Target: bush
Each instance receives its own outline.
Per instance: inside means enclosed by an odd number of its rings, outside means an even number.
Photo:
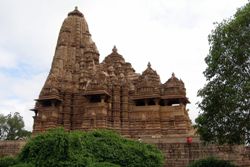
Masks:
[[[161,152],[154,146],[123,138],[116,133],[105,130],[97,130],[89,132],[66,132],[62,129],[55,129],[38,135],[29,141],[22,150],[19,156],[20,161],[26,163],[30,163],[40,167],[86,167],[84,166],[93,167],[95,166],[100,167],[116,167],[123,166],[132,167],[136,166],[145,167],[158,167],[163,166],[164,158]]]
[[[38,135],[27,143],[22,150],[19,156],[20,161],[34,164],[35,166],[44,167],[59,167],[70,166],[74,167],[75,166],[84,167],[93,162],[94,158],[85,151],[80,142],[83,134],[72,132],[72,134],[66,132],[62,129],[55,129]]]
[[[28,163],[19,163],[17,164],[9,167],[36,167],[32,164]]]
[[[83,140],[84,144],[86,147],[89,153],[91,153],[97,160],[99,162],[105,161],[120,165],[121,166],[132,166],[130,167],[137,166],[143,167],[162,166],[163,164],[163,156],[161,152],[154,146],[147,144],[141,143],[137,141],[129,140],[121,137],[117,134],[109,131],[93,131],[88,133],[85,140]]]
[[[228,161],[224,160],[219,160],[213,157],[210,157],[208,158],[195,161],[188,166],[189,167],[236,167],[236,166],[232,164]]]
[[[96,162],[98,163],[94,163],[88,166],[89,167],[120,167],[120,165],[112,164],[114,163],[104,162]]]
[[[2,157],[4,158],[0,158],[0,167],[8,167],[14,165],[18,163],[18,160],[16,158],[12,157]]]

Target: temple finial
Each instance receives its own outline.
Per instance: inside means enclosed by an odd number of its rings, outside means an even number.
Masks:
[[[147,68],[151,68],[151,63],[149,61],[147,66],[149,67]]]
[[[113,53],[117,53],[117,49],[115,45],[114,46],[112,50]]]
[[[175,78],[175,73],[173,72],[172,74],[172,78]]]
[[[75,8],[72,12],[68,13],[68,16],[78,16],[83,17],[83,14],[79,11],[77,6],[75,6]]]

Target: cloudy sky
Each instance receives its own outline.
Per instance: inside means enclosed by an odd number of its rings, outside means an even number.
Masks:
[[[135,70],[140,73],[146,68],[148,62],[150,61],[153,69],[157,71],[161,78],[162,84],[170,77],[172,72],[184,81],[191,104],[188,105],[190,118],[194,121],[199,112],[196,102],[200,100],[196,97],[198,89],[202,88],[206,81],[202,73],[206,67],[204,59],[208,53],[209,49],[207,38],[208,35],[214,27],[214,22],[220,22],[224,19],[233,15],[237,9],[247,3],[247,0],[39,0],[0,0],[0,113],[7,114],[11,112],[20,112],[24,118],[27,129],[32,130],[33,120],[32,116],[34,115],[29,109],[33,108],[34,104],[33,99],[37,98],[48,74],[54,53],[59,30],[63,21],[69,12],[73,10],[76,5],[83,14],[84,14],[89,26],[90,32],[99,50],[101,60],[110,53],[114,45],[116,45],[120,54],[122,54],[126,61],[131,62]]]

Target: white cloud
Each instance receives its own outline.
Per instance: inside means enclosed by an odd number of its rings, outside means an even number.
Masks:
[[[0,98],[0,113],[6,114],[10,113],[19,112],[23,117],[25,121],[26,128],[30,130],[32,130],[33,123],[32,116],[34,115],[31,110],[34,106],[35,102],[34,101],[38,96],[39,92],[42,87],[47,74],[48,73],[42,73],[31,76],[23,78],[8,76],[10,75],[5,75],[0,73],[0,91],[1,89]]]
[[[11,53],[0,47],[0,69],[2,68],[6,69],[15,67],[17,63],[16,55],[15,55],[12,53]]]

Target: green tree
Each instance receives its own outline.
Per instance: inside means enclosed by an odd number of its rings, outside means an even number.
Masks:
[[[20,114],[16,112],[16,113],[13,114],[15,115],[9,114],[6,116],[0,114],[0,140],[17,140],[22,138],[27,137],[31,135],[31,132],[28,131],[24,129],[24,123],[23,119],[20,115]]]
[[[198,91],[198,95],[203,99],[199,103],[199,108],[203,111],[196,120],[196,128],[202,139],[206,141],[210,141],[222,144],[223,143],[235,144],[250,143],[250,65],[250,5],[249,3],[237,10],[234,16],[229,19],[225,20],[220,23],[216,23],[216,27],[209,36],[209,40],[210,48],[209,53],[205,59],[207,66],[204,74],[208,82],[202,89]]]

